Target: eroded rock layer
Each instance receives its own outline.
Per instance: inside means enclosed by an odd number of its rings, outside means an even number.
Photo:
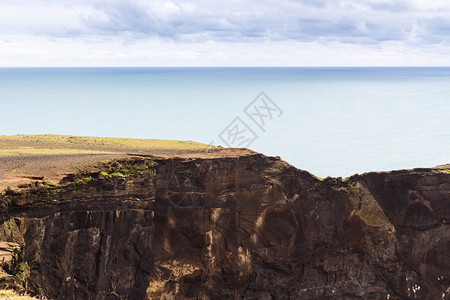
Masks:
[[[31,271],[26,287],[30,292],[53,299],[314,299],[322,298],[345,299],[359,298],[372,299],[444,299],[450,296],[450,173],[441,169],[425,169],[357,175],[345,180],[330,178],[321,180],[276,158],[253,154],[234,157],[203,159],[157,159],[135,158],[115,163],[112,169],[68,177],[58,185],[38,184],[15,191],[7,190],[2,197],[0,240],[17,243],[22,247],[23,259]]]

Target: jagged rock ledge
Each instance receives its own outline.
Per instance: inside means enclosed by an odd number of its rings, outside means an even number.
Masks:
[[[118,160],[98,165],[96,169],[69,175],[58,183],[41,181],[13,190],[6,190],[1,197],[1,215],[0,240],[17,243],[21,248],[21,262],[29,266],[30,274],[26,281],[28,292],[52,299],[301,299],[333,298],[338,299],[443,299],[450,297],[450,231],[448,226],[450,215],[450,174],[447,168],[419,169],[358,175],[346,179],[334,178],[319,179],[276,158],[254,153],[236,156],[203,158],[159,158],[142,156]]]

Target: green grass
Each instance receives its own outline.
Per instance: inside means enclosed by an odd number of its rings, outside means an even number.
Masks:
[[[59,185],[51,181],[46,181],[44,182],[46,186],[51,187],[59,187]]]
[[[84,182],[88,183],[94,180],[91,176],[90,176],[83,178]]]
[[[74,149],[59,149],[51,148],[53,149],[37,148],[18,148],[14,149],[0,149],[0,157],[5,157],[28,156],[38,156],[61,155],[86,155],[107,154],[116,154],[115,152],[101,151],[92,150]]]
[[[29,276],[30,278],[30,269],[27,262],[22,262],[17,265],[15,272],[16,273],[14,277],[21,285],[26,286],[26,281],[27,283]]]
[[[358,214],[365,223],[371,226],[378,227],[380,227],[385,224],[389,222],[380,207],[368,206],[370,207],[364,207]]]
[[[214,148],[213,146],[191,141],[164,140],[156,139],[142,139],[120,138],[94,137],[71,136],[61,135],[28,135],[0,136],[0,156],[23,154],[39,154],[43,155],[48,154],[108,154],[108,151],[93,151],[102,148],[113,148],[119,151],[129,149],[144,150],[148,149],[159,150],[205,150]],[[37,147],[34,145],[47,145],[52,147],[45,149],[45,147]],[[81,148],[88,148],[88,150],[84,150]],[[76,152],[74,149],[78,149]]]
[[[126,177],[125,175],[119,172],[112,172],[114,173],[109,174],[109,176],[114,177]]]
[[[341,187],[340,190],[346,191],[348,192],[354,197],[358,198],[360,195],[360,189],[357,183],[355,182],[349,182],[346,187]]]
[[[450,169],[444,169],[446,170],[441,170],[442,173],[450,174]]]
[[[142,174],[145,173],[152,173],[154,172],[153,168],[155,164],[152,160],[148,159],[143,160],[138,162],[131,162],[126,160],[120,161],[116,161],[105,165],[109,168],[109,173],[119,173],[125,175],[125,176]],[[109,176],[113,176],[112,174]]]
[[[103,171],[100,172],[100,176],[102,176],[104,178],[110,178],[111,177],[107,172]]]

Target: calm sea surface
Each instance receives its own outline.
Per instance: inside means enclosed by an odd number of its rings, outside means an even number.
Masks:
[[[433,166],[450,162],[450,68],[36,68],[0,69],[0,135],[45,133],[99,136],[191,140],[225,146],[236,142],[226,129],[244,128],[258,136],[249,147],[269,155],[277,155],[299,168],[307,170],[318,176],[343,176],[370,171]],[[263,90],[272,101],[266,100],[266,108],[260,100],[251,103]],[[243,110],[249,106],[253,121]],[[230,124],[237,116],[241,119],[236,123]],[[259,115],[254,113],[259,106]]]

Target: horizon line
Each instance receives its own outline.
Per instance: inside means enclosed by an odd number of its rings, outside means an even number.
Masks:
[[[75,69],[88,68],[450,68],[450,66],[432,66],[434,65],[424,66],[420,65],[416,66],[393,66],[388,65],[384,66],[0,66],[0,69],[28,69],[51,68],[55,69],[62,68],[71,68]]]

